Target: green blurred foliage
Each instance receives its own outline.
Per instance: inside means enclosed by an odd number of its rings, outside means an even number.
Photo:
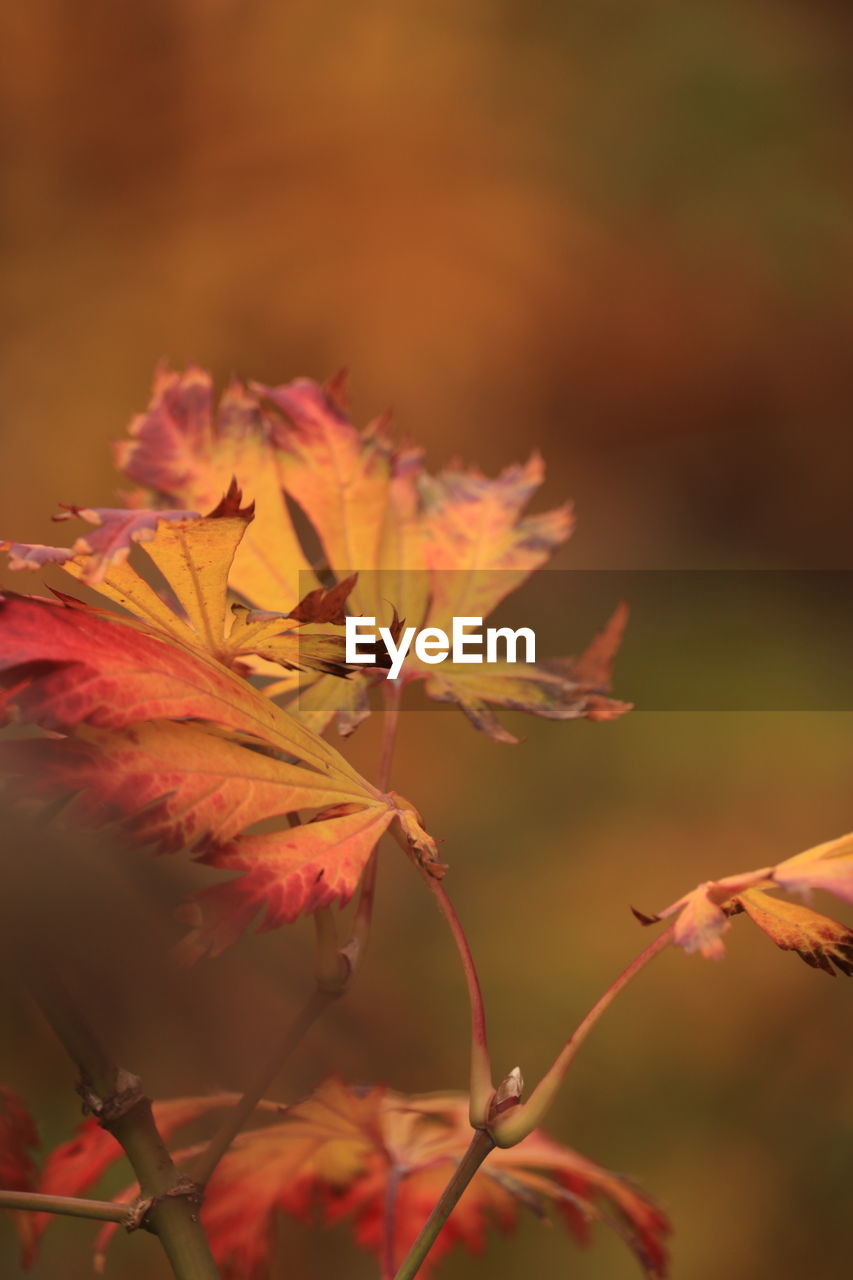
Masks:
[[[141,7],[35,0],[3,11],[5,208],[0,476],[3,536],[50,542],[56,502],[106,505],[117,484],[107,445],[145,400],[152,367],[161,356],[274,381],[351,365],[360,420],[393,403],[401,429],[427,444],[432,464],[458,453],[492,470],[541,446],[550,465],[546,499],[576,498],[580,525],[559,567],[820,567],[848,565],[853,512],[850,501],[851,15],[844,4],[722,0],[432,4],[154,0]],[[634,714],[616,725],[515,723],[526,742],[511,750],[477,737],[458,715],[406,712],[394,785],[419,803],[451,866],[451,888],[482,968],[498,1070],[519,1064],[532,1082],[585,1007],[644,942],[627,904],[653,911],[702,878],[762,864],[849,829],[849,714]],[[635,1177],[673,1213],[675,1276],[838,1280],[849,1271],[849,1151],[853,1122],[848,993],[737,923],[724,965],[669,955],[609,1015],[578,1062],[549,1126],[559,1138]],[[258,939],[180,977],[168,965],[172,904],[209,874],[180,862],[85,847],[52,851],[44,898],[76,924],[89,1002],[125,1061],[160,1095],[239,1085],[270,1031],[297,1007],[310,980],[311,925]],[[455,956],[409,865],[389,845],[371,954],[352,996],[315,1030],[274,1092],[292,1099],[330,1071],[413,1090],[464,1086],[467,1013]],[[29,1097],[49,1145],[77,1122],[71,1072],[10,978],[3,996],[0,1078]],[[453,1278],[560,1273],[611,1280],[633,1274],[633,1261],[602,1233],[588,1255],[533,1222],[478,1260],[451,1258],[441,1274]],[[280,1274],[374,1276],[345,1234],[286,1225]],[[54,1225],[34,1279],[88,1277],[87,1225]],[[165,1273],[152,1240],[117,1240],[106,1275],[150,1280]],[[379,726],[373,721],[351,743],[359,768],[375,769]],[[794,606],[778,625],[796,660],[807,630]],[[0,1225],[4,1275],[17,1276],[11,1232]],[[570,622],[573,636],[590,631],[599,618]]]

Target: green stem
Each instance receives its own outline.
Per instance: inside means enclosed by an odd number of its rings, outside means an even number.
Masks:
[[[122,1146],[135,1172],[143,1199],[152,1201],[145,1220],[158,1236],[178,1280],[219,1280],[219,1273],[197,1213],[201,1190],[186,1180],[175,1166],[155,1124],[150,1100],[143,1094],[138,1078],[116,1066],[74,1005],[58,976],[45,965],[38,965],[28,974],[31,990],[49,1024],[80,1072],[80,1088],[88,1109],[96,1115],[100,1123]]]
[[[490,1135],[485,1130],[477,1129],[474,1133],[469,1147],[433,1209],[428,1219],[412,1246],[406,1258],[397,1272],[393,1280],[412,1280],[419,1270],[444,1225],[476,1172],[495,1145]]]
[[[400,1186],[405,1171],[400,1165],[395,1163],[388,1170],[385,1194],[381,1267],[381,1280],[393,1280],[396,1272],[396,1232],[397,1214]]]
[[[89,1219],[124,1223],[128,1217],[128,1206],[109,1201],[103,1201],[14,1190],[1,1190],[0,1195],[0,1209],[66,1215]]]

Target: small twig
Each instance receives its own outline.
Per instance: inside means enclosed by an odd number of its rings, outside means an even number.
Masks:
[[[433,1209],[401,1266],[394,1276],[394,1280],[411,1280],[418,1272],[444,1225],[473,1177],[494,1146],[494,1141],[485,1130],[477,1129],[474,1133],[469,1147]]]
[[[197,1215],[202,1190],[183,1176],[174,1164],[156,1126],[150,1100],[144,1095],[138,1078],[116,1066],[78,1010],[55,972],[43,963],[33,965],[27,979],[34,996],[50,1026],[80,1071],[79,1088],[85,1107],[122,1146],[138,1179],[141,1198],[151,1200],[145,1221],[158,1236],[178,1280],[219,1280],[219,1273]]]
[[[35,1192],[8,1190],[1,1190],[0,1195],[0,1209],[4,1209],[73,1216],[83,1218],[125,1223],[128,1217],[128,1206],[113,1202],[45,1194]]]

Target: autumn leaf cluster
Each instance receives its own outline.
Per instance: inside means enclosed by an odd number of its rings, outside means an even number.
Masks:
[[[522,512],[543,476],[538,457],[493,479],[459,468],[429,476],[416,449],[394,445],[385,420],[358,432],[345,416],[340,382],[326,389],[304,379],[279,388],[232,383],[215,407],[210,377],[194,367],[183,374],[160,371],[147,412],[134,420],[116,458],[134,487],[122,509],[68,507],[59,519],[80,518],[89,526],[69,548],[5,543],[13,568],[58,567],[99,594],[100,604],[61,591],[51,600],[9,595],[0,603],[0,709],[7,718],[38,724],[48,736],[1,745],[4,775],[47,802],[68,799],[68,817],[95,826],[117,821],[129,839],[162,853],[188,849],[210,866],[238,874],[199,893],[187,952],[217,954],[254,922],[272,929],[307,911],[349,900],[381,835],[390,830],[428,874],[443,873],[434,841],[410,801],[377,791],[321,735],[333,718],[349,733],[368,715],[370,687],[385,678],[381,664],[357,671],[345,666],[342,626],[347,611],[438,625],[457,612],[485,616],[571,532],[568,508],[528,517]],[[491,709],[500,705],[555,718],[610,718],[626,708],[608,696],[610,667],[624,620],[621,610],[580,660],[492,667],[485,675],[445,666],[440,674],[409,657],[401,679],[423,681],[429,696],[458,703],[475,724],[497,739],[510,740]],[[295,503],[307,517],[321,546],[323,564],[311,563],[296,534]],[[256,835],[250,828],[277,819],[278,829]]]
[[[402,1260],[471,1139],[466,1098],[459,1095],[404,1096],[380,1086],[355,1088],[331,1077],[306,1099],[288,1108],[267,1100],[258,1105],[257,1126],[243,1133],[220,1164],[207,1189],[202,1217],[214,1254],[226,1280],[268,1280],[278,1216],[350,1223],[357,1243],[381,1256]],[[580,1244],[587,1243],[595,1222],[606,1222],[622,1237],[650,1278],[665,1275],[667,1223],[661,1212],[630,1183],[537,1131],[511,1150],[493,1152],[433,1248],[425,1274],[456,1244],[479,1253],[490,1224],[509,1231],[523,1210],[545,1220],[555,1214]],[[17,1162],[12,1172],[0,1167],[5,1186],[24,1179],[50,1195],[79,1195],[93,1187],[122,1154],[117,1142],[92,1117],[82,1123],[74,1137],[51,1152],[39,1177],[25,1147],[35,1142],[33,1127],[19,1101],[8,1095],[14,1119],[9,1156]],[[154,1104],[158,1129],[167,1140],[235,1102],[232,1094],[174,1099]],[[30,1215],[23,1243],[25,1261],[31,1264],[50,1216]],[[117,1227],[111,1224],[99,1231],[94,1247],[99,1268]],[[175,1161],[189,1165],[201,1148],[192,1144],[175,1150]],[[129,1185],[116,1199],[131,1206],[139,1188]]]

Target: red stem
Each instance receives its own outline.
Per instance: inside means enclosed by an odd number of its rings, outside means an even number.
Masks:
[[[471,1062],[470,1117],[472,1127],[479,1127],[486,1123],[490,1103],[494,1092],[488,1048],[486,1020],[482,992],[472,952],[460,920],[441,881],[426,874],[424,878],[451,931],[462,965],[467,987],[471,1018]]]

